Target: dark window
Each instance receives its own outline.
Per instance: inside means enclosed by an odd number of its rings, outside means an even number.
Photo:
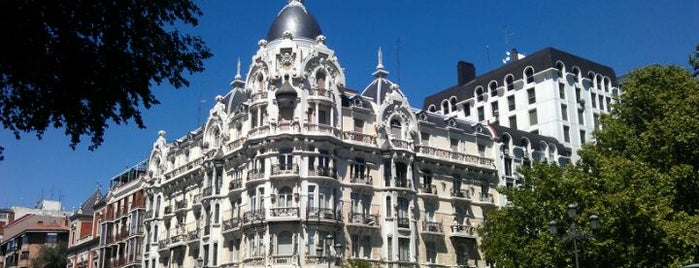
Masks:
[[[584,111],[582,109],[578,109],[578,122],[580,125],[584,125]]]
[[[517,129],[517,126],[516,115],[514,115],[509,117],[509,122],[510,128]]]
[[[534,72],[533,68],[528,68],[525,70],[525,74],[526,82],[529,83],[533,83],[534,81]]]
[[[581,89],[578,87],[577,86],[575,90],[576,92],[576,99],[579,103],[582,99],[581,92]]]
[[[535,93],[534,88],[531,88],[527,90],[528,98],[528,102],[529,104],[533,104],[536,103],[536,97]]]
[[[512,111],[516,109],[516,107],[514,95],[508,97],[508,107],[509,111]]]
[[[581,145],[583,143],[585,143],[585,138],[586,132],[583,130],[581,130],[580,133],[580,141]]]
[[[535,109],[531,110],[529,112],[530,127],[531,126],[538,124],[538,121],[537,110]]]
[[[491,107],[492,115],[493,117],[497,117],[498,115],[498,103],[499,102],[495,101],[491,103]],[[497,118],[496,119],[497,121]]]
[[[506,78],[506,82],[507,90],[510,91],[514,89],[514,85],[513,76],[509,75]]]
[[[566,142],[570,142],[570,128],[567,126],[563,126],[564,136],[564,141]]]
[[[559,93],[560,99],[565,99],[565,84],[563,83],[559,83]]]
[[[485,118],[484,109],[481,105],[481,107],[478,107],[478,119],[479,121],[483,121]]]
[[[591,106],[594,108],[598,107],[597,106],[597,95],[594,93],[590,93],[592,94],[591,97]]]
[[[470,117],[471,114],[470,105],[466,104],[464,106],[464,116],[466,117]]]
[[[488,85],[488,87],[490,94],[491,97],[497,96],[497,86],[498,86],[496,81],[491,81]]]
[[[565,104],[561,104],[561,116],[563,121],[568,121],[568,114],[567,105]]]

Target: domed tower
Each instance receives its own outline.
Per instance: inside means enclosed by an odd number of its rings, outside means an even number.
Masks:
[[[247,90],[251,98],[252,128],[262,127],[266,122],[270,123],[270,130],[283,126],[298,130],[308,129],[320,124],[338,130],[341,107],[339,100],[339,89],[345,85],[344,73],[333,51],[325,45],[326,38],[322,34],[321,28],[313,16],[299,0],[291,0],[278,14],[268,31],[267,38],[259,41],[259,49],[252,59],[246,82]]]

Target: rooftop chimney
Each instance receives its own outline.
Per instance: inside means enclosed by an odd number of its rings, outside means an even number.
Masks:
[[[460,86],[465,84],[475,79],[476,75],[476,71],[474,65],[468,62],[462,61],[458,61],[457,65],[458,85]]]

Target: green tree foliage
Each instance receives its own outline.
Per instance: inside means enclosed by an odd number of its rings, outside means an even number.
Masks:
[[[42,246],[38,256],[32,260],[32,268],[62,268],[67,267],[67,246],[65,242],[61,242],[53,246]]]
[[[0,60],[0,122],[19,139],[22,133],[33,133],[40,137],[48,127],[62,128],[71,139],[71,147],[75,148],[82,136],[89,136],[92,142],[88,149],[93,150],[103,142],[103,134],[109,123],[125,124],[132,120],[141,128],[145,127],[140,111],[159,103],[151,91],[151,85],[166,82],[177,88],[189,85],[184,74],[203,71],[203,60],[212,55],[199,37],[177,32],[176,27],[197,25],[201,10],[190,0],[158,1],[73,1],[67,0],[45,1],[30,0],[26,1],[9,0],[0,2],[0,36],[4,37]]]
[[[596,143],[587,145],[580,151],[581,161],[574,166],[564,168],[546,165],[536,165],[531,169],[522,170],[526,182],[519,189],[503,189],[512,206],[490,212],[487,221],[480,230],[484,237],[481,245],[487,257],[502,267],[574,267],[571,240],[549,234],[546,229],[550,219],[559,222],[559,229],[564,233],[572,221],[565,215],[567,203],[577,204],[579,216],[574,220],[581,231],[590,235],[579,243],[581,267],[677,267],[699,261],[699,163],[699,82],[685,69],[674,66],[650,66],[631,73],[623,86],[623,93],[609,116],[602,117],[602,129],[595,133]],[[592,214],[600,215],[601,229],[590,231],[587,217]]]

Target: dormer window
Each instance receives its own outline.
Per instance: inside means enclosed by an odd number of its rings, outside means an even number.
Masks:
[[[527,67],[524,72],[524,75],[527,83],[533,83],[534,81],[534,69],[531,67]]]
[[[456,101],[457,103],[456,97],[452,96],[449,100],[450,109],[452,109],[449,111],[453,112],[457,111]]]
[[[483,92],[483,88],[481,87],[477,87],[475,91],[475,96],[476,94],[477,101],[483,101],[484,99]]]
[[[505,79],[505,83],[506,85],[507,91],[510,91],[514,89],[514,79],[512,75],[507,75]]]
[[[496,81],[492,81],[488,84],[488,88],[491,97],[497,96],[497,89],[498,85]]]
[[[559,78],[563,78],[564,71],[564,66],[562,62],[558,61],[556,64],[556,70],[558,79]]]

